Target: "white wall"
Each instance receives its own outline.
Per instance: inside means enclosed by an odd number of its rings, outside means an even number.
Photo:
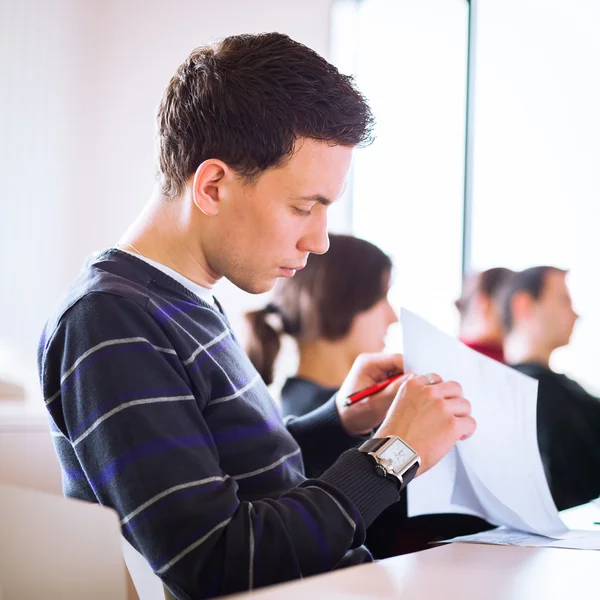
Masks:
[[[0,0],[0,182],[0,357],[5,356],[1,369],[32,371],[38,336],[49,311],[78,271],[86,254],[115,243],[150,195],[154,177],[154,110],[174,70],[194,47],[230,34],[276,30],[284,32],[324,55],[328,55],[331,0],[222,0],[218,2],[191,0],[52,0]],[[242,311],[262,300],[253,298],[225,284],[219,293],[236,327]]]

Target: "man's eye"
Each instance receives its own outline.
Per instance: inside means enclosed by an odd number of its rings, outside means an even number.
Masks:
[[[311,210],[306,211],[296,207],[293,207],[293,209],[296,213],[297,214],[301,216],[310,216],[311,214]]]

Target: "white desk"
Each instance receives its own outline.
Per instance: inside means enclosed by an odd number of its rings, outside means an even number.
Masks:
[[[600,599],[600,551],[487,545],[479,544],[454,543],[365,565],[278,585],[251,593],[236,595],[231,598],[254,600],[364,600],[396,598],[407,600],[573,600]],[[594,521],[599,521],[600,505],[591,503],[560,513],[566,524],[573,529],[595,529]]]
[[[456,543],[412,554],[395,557],[375,563],[338,571],[235,596],[231,598],[254,600],[311,600],[332,599],[363,600],[397,598],[401,600],[452,600],[575,600],[600,598],[600,551],[592,551],[498,546]]]

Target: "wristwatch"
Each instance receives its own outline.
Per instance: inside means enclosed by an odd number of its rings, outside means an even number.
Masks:
[[[361,452],[365,453],[374,461],[376,473],[381,476],[392,478],[398,483],[399,490],[402,490],[414,477],[420,466],[420,458],[416,451],[400,438],[396,436],[389,436],[384,438],[373,438],[365,442],[358,448]]]

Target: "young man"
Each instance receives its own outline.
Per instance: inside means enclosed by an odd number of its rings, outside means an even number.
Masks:
[[[210,289],[223,276],[253,294],[268,291],[279,277],[290,277],[305,264],[309,254],[327,251],[326,210],[343,190],[353,148],[369,139],[372,120],[368,105],[349,80],[314,52],[281,34],[231,36],[215,46],[196,49],[172,78],[158,110],[158,180],[155,195],[116,247],[106,250],[86,266],[46,328],[40,344],[39,371],[63,471],[65,494],[115,507],[121,517],[124,535],[143,555],[177,598],[211,597],[317,573],[371,559],[362,544],[366,527],[388,506],[399,499],[399,491],[415,473],[427,471],[459,440],[472,434],[475,424],[460,386],[432,374],[407,377],[365,401],[346,408],[345,396],[403,369],[401,356],[368,355],[358,359],[337,396],[318,410],[284,424],[263,383],[235,339]],[[341,456],[319,479],[305,480],[302,464],[335,443]],[[380,425],[375,440],[362,450],[350,449],[355,437]],[[379,458],[386,437],[392,453]],[[403,441],[420,454],[420,470],[414,453]]]
[[[551,370],[549,364],[551,355],[554,350],[569,343],[578,316],[574,310],[566,280],[566,272],[555,267],[541,266],[524,270],[512,279],[507,293],[504,318],[506,328],[505,353],[507,362],[523,373],[538,379],[538,443],[552,495],[559,510],[582,504],[600,495],[600,401],[586,392],[579,384],[564,375]]]
[[[457,300],[455,304],[460,316],[459,333],[460,340],[471,348],[500,362],[504,362],[503,346],[504,330],[501,304],[502,294],[509,279],[515,273],[511,270],[500,266],[477,273],[471,273],[464,278],[461,297]]]

